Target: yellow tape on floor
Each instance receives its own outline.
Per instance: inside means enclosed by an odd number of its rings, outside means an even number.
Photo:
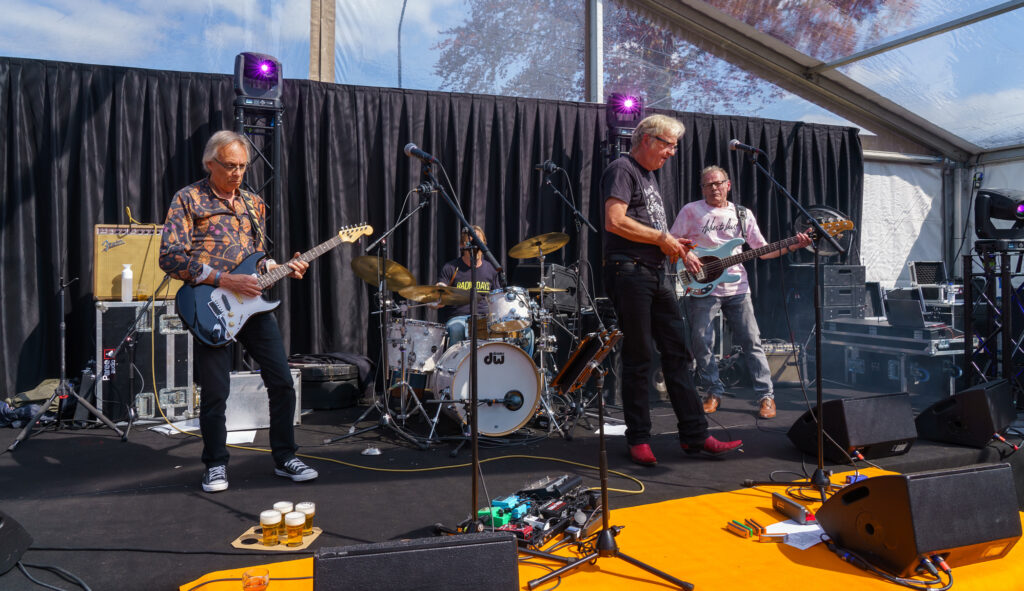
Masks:
[[[771,492],[783,490],[765,488],[706,495],[611,511],[611,524],[625,526],[616,539],[620,552],[694,585],[699,590],[817,591],[823,589],[891,590],[898,587],[841,560],[821,544],[805,550],[799,550],[784,544],[758,542],[729,533],[724,525],[730,520],[752,518],[764,526],[784,519],[771,508]],[[558,590],[614,591],[673,588],[668,583],[619,558],[606,557],[572,571],[563,577]],[[994,589],[1021,589],[1024,581],[1024,544],[1018,543],[1004,559],[953,568],[954,590],[959,591],[990,591]],[[271,573],[273,591],[312,591],[312,579],[285,581],[282,577],[310,577],[313,563],[310,558],[267,565]],[[179,588],[186,591],[205,581],[228,578],[233,581],[201,585],[204,591],[238,591],[243,568],[212,573]],[[527,582],[550,571],[538,566],[537,562],[522,562],[519,569],[521,589],[527,589]],[[861,474],[873,476],[885,473],[869,469]],[[550,581],[539,589],[550,589],[556,581]],[[843,475],[832,477],[833,482],[843,482]],[[560,564],[551,562],[552,569]]]

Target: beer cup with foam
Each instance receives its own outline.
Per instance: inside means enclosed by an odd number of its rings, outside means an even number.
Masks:
[[[298,546],[302,544],[302,532],[305,521],[305,514],[293,511],[284,516],[286,535],[285,543],[289,546]]]
[[[272,546],[279,543],[279,532],[283,525],[283,519],[282,515],[279,511],[271,509],[262,511],[260,515],[260,523],[262,531],[262,544],[266,546]]]
[[[300,502],[295,505],[295,511],[304,514],[305,518],[303,533],[304,536],[312,534],[313,523],[315,512],[315,502]]]

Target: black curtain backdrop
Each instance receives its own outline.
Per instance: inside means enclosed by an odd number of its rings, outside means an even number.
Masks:
[[[518,261],[507,256],[507,249],[528,237],[558,230],[570,234],[570,244],[547,258],[548,263],[571,264],[581,252],[586,276],[601,296],[600,267],[601,236],[577,229],[568,211],[534,166],[549,158],[567,171],[551,179],[600,229],[603,223],[599,187],[606,156],[604,105],[338,85],[288,79],[283,86],[283,195],[268,195],[278,260],[327,240],[341,226],[367,222],[375,228],[374,235],[318,258],[304,281],[283,280],[273,292],[289,353],[352,352],[375,357],[379,340],[373,291],[351,271],[350,261],[422,197],[406,195],[422,181],[420,161],[404,156],[403,147],[410,141],[439,158],[466,218],[483,226],[493,251],[514,278]],[[4,395],[22,391],[59,374],[58,278],[77,279],[66,291],[67,373],[73,378],[95,354],[95,306],[92,290],[94,224],[127,222],[126,205],[141,223],[162,223],[173,192],[205,175],[200,162],[203,145],[215,130],[234,127],[232,76],[157,71],[0,57],[0,233],[4,270],[0,275],[0,370]],[[731,138],[765,149],[772,172],[803,204],[829,205],[860,221],[863,165],[857,129],[749,118],[666,112],[687,126],[680,152],[659,172],[668,215],[673,216],[684,203],[700,198],[698,171],[707,164],[722,164],[734,179],[732,198],[753,211],[770,242],[792,235],[793,208],[741,154],[727,150]],[[458,221],[437,195],[387,242],[387,257],[407,267],[420,283],[433,283],[444,261],[456,256]],[[811,259],[802,253],[783,260],[751,263],[753,290],[764,333],[780,337],[784,267]],[[413,317],[435,320],[437,312],[416,308]]]

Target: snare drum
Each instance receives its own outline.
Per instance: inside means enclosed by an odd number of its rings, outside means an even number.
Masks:
[[[488,308],[488,331],[503,333],[520,331],[532,324],[532,318],[529,298],[526,289],[518,287],[508,287],[508,288],[491,291],[486,297]]]
[[[532,360],[519,348],[503,342],[478,342],[477,356],[479,413],[477,422],[479,433],[486,436],[501,436],[518,430],[535,415],[540,401],[540,376]],[[465,423],[467,415],[465,405],[461,401],[469,401],[470,341],[464,341],[452,347],[442,355],[437,364],[437,371],[429,377],[430,388],[436,397],[443,401],[443,410]]]
[[[387,331],[388,355],[388,368],[400,371],[402,366],[402,344],[405,348],[405,357],[406,371],[413,373],[429,373],[434,371],[438,360],[444,351],[443,345],[446,334],[445,324],[434,323],[417,320],[394,320],[389,326]],[[401,335],[404,323],[405,336]]]

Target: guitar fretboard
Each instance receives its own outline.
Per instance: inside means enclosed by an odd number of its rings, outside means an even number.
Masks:
[[[325,253],[335,248],[344,242],[352,242],[360,236],[373,231],[366,224],[341,230],[338,235],[299,255],[298,260],[309,263]],[[260,289],[265,289],[287,276],[293,271],[286,263],[281,265],[259,276],[258,281]]]

